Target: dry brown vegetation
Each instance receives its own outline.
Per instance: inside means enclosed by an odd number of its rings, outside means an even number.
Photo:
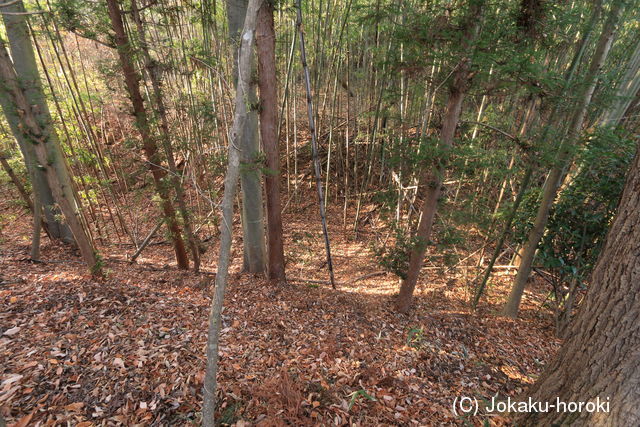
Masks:
[[[342,211],[328,211],[339,288],[294,279],[326,280],[319,224],[312,224],[308,218],[315,218],[315,206],[302,208],[289,207],[284,217],[289,284],[276,285],[239,272],[241,261],[238,243],[234,245],[233,273],[223,318],[219,412],[220,422],[238,425],[421,425],[465,424],[466,419],[453,416],[451,406],[455,396],[517,395],[533,382],[560,343],[554,338],[551,315],[539,306],[544,299],[540,289],[527,295],[521,320],[508,320],[494,315],[508,289],[510,275],[502,282],[499,275],[487,301],[477,313],[469,311],[464,269],[459,268],[444,275],[438,268],[425,269],[418,290],[415,308],[410,315],[395,314],[391,304],[398,287],[398,279],[388,274],[371,275],[355,283],[354,279],[379,270],[366,244],[373,230],[365,228],[357,238],[342,229]],[[205,359],[206,326],[216,250],[213,246],[203,259],[203,273],[179,272],[173,264],[170,246],[159,238],[133,266],[126,261],[125,254],[105,259],[108,277],[100,282],[88,276],[72,250],[44,239],[41,264],[29,261],[30,216],[4,203],[1,213],[6,219],[0,246],[1,287],[0,404],[7,422],[22,425],[186,425],[198,423]],[[494,416],[491,420],[499,425],[503,420]]]

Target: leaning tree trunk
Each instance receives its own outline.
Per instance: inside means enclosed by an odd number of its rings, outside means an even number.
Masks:
[[[207,357],[203,395],[202,426],[207,427],[212,427],[216,425],[215,418],[219,336],[222,324],[221,317],[231,254],[234,200],[240,171],[240,154],[238,144],[242,137],[242,133],[247,130],[245,123],[248,118],[248,107],[246,103],[246,96],[250,89],[251,69],[251,58],[254,40],[257,13],[262,0],[251,0],[247,9],[238,56],[238,77],[235,102],[235,110],[228,150],[228,165],[225,178],[223,198],[221,203],[222,219],[220,226],[220,245],[215,283],[215,290],[211,305],[208,326],[208,333],[206,353]]]
[[[241,150],[241,164],[240,177],[242,196],[242,215],[244,255],[243,262],[243,269],[248,272],[258,274],[265,272],[265,243],[261,180],[261,166],[258,161],[259,155],[258,122],[256,86],[255,81],[252,79],[247,90],[246,98],[249,108],[247,112],[247,118],[244,122],[245,129],[239,142]],[[248,0],[227,0],[227,12],[229,32],[234,51],[234,58],[236,58],[239,34],[245,19],[247,8]],[[250,58],[252,71],[254,68],[254,57],[252,52]],[[237,59],[234,63],[234,73],[237,81]]]
[[[260,92],[260,130],[266,163],[265,184],[267,219],[268,264],[268,275],[270,280],[285,281],[285,275],[280,192],[280,175],[278,138],[277,129],[278,124],[277,111],[277,87],[275,53],[275,36],[272,1],[264,0],[258,14],[256,32],[256,40],[258,64],[258,84]]]
[[[39,168],[44,171],[55,200],[72,232],[84,261],[94,274],[102,275],[101,266],[92,243],[80,219],[74,199],[70,199],[66,190],[67,182],[59,178],[62,172],[69,175],[62,158],[51,156],[60,149],[51,149],[50,145],[58,144],[58,140],[52,127],[42,127],[37,115],[38,105],[30,104],[23,87],[19,83],[16,71],[10,58],[4,40],[0,40],[0,71],[1,91],[13,102],[15,110],[20,112],[20,128],[25,142],[33,145]]]
[[[522,296],[532,268],[537,247],[545,231],[551,209],[558,191],[566,175],[566,170],[570,165],[572,158],[573,147],[579,136],[586,117],[588,108],[597,84],[598,77],[612,45],[616,31],[617,25],[624,10],[625,0],[617,0],[613,5],[609,16],[597,44],[595,52],[584,80],[584,88],[578,100],[578,105],[571,120],[568,133],[558,148],[557,157],[544,185],[542,199],[533,226],[528,235],[523,251],[519,268],[507,302],[503,310],[505,315],[513,318],[517,317]]]
[[[421,215],[416,234],[418,242],[411,251],[408,272],[402,283],[396,303],[397,310],[402,313],[408,312],[411,306],[413,294],[424,259],[425,252],[429,241],[440,195],[446,166],[440,161],[438,166],[421,178],[421,183],[428,186],[421,210]],[[484,0],[473,2],[465,19],[463,40],[464,46],[463,58],[459,64],[452,83],[441,130],[440,148],[445,151],[451,148],[454,141],[455,131],[459,122],[463,101],[470,83],[470,76],[471,58],[480,29],[482,19],[480,18],[484,5]]]
[[[640,240],[640,155],[636,152],[636,158],[630,171],[618,210],[598,261],[592,273],[590,290],[570,328],[567,340],[541,376],[528,393],[534,401],[555,403],[557,398],[563,402],[578,401],[592,401],[610,402],[610,413],[590,413],[586,411],[572,413],[551,411],[544,413],[522,415],[516,421],[519,426],[551,425],[640,426],[640,352],[640,269],[640,252],[637,247]]]
[[[45,171],[39,168],[34,146],[26,141],[21,128],[20,119],[11,98],[4,90],[0,90],[0,105],[11,130],[11,132],[17,142],[25,164],[32,187],[34,189],[33,194],[37,193],[44,210],[44,218],[46,231],[51,238],[56,239],[60,239],[68,243],[73,243],[74,239],[68,225],[61,221],[61,216],[59,210],[55,205],[54,197],[48,182]],[[26,196],[30,208],[33,212],[32,203],[27,194]]]
[[[43,89],[32,44],[30,39],[26,13],[22,0],[17,0],[2,8],[2,17],[5,27],[11,53],[11,58],[21,85],[24,89],[24,94],[29,104],[38,106],[34,113],[40,126],[55,142],[46,146],[50,157],[58,159],[54,164],[54,169],[63,185],[63,190],[67,199],[76,205],[72,186],[57,135],[53,130],[52,120]],[[54,238],[58,238],[69,243],[73,243],[73,235],[68,225],[59,221],[60,213],[55,204],[53,194],[43,170],[39,168],[34,147],[26,142],[18,124],[21,120],[10,99],[0,95],[0,102],[5,113],[6,118],[22,152],[32,184],[44,210],[44,215],[48,233]]]
[[[161,200],[161,204],[176,257],[178,267],[182,269],[188,269],[189,263],[181,233],[173,205],[170,200],[169,192],[164,181],[166,174],[165,170],[160,166],[160,158],[157,145],[151,133],[147,114],[139,85],[139,76],[135,69],[132,61],[133,53],[130,42],[126,34],[119,6],[118,0],[106,0],[112,26],[115,33],[115,41],[126,84],[127,91],[131,99],[137,127],[142,139],[143,148],[154,182],[156,191]]]

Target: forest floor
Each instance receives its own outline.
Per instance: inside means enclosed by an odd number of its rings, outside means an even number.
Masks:
[[[288,284],[276,285],[240,272],[241,254],[236,243],[224,314],[219,377],[219,418],[223,425],[357,425],[482,425],[488,419],[492,425],[506,425],[506,417],[458,417],[451,412],[454,398],[464,396],[486,399],[517,395],[527,389],[559,346],[548,309],[540,307],[544,299],[543,286],[526,292],[521,319],[515,321],[496,316],[513,276],[499,273],[477,313],[469,310],[464,268],[447,271],[428,265],[417,288],[414,308],[409,316],[394,313],[392,304],[399,280],[390,274],[368,275],[380,271],[367,245],[371,231],[364,230],[356,237],[343,229],[341,208],[328,212],[338,287],[334,291],[329,285],[292,279],[327,280],[323,243],[314,203],[284,215]],[[0,410],[10,425],[198,425],[204,375],[207,322],[217,249],[214,244],[207,252],[202,273],[177,271],[169,244],[151,245],[133,265],[126,260],[133,250],[132,246],[102,245],[108,277],[99,281],[89,277],[73,250],[43,238],[41,264],[29,260],[31,215],[3,203],[0,209],[0,379]]]

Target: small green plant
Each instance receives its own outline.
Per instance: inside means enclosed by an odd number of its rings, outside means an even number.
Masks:
[[[222,426],[228,426],[232,425],[237,422],[239,418],[238,415],[238,411],[240,408],[240,404],[236,402],[231,404],[225,408],[220,417],[217,425]]]
[[[424,332],[423,328],[413,327],[408,331],[406,341],[407,346],[418,349],[420,347],[424,336]]]
[[[410,254],[414,247],[419,243],[417,238],[409,235],[393,221],[391,227],[394,238],[394,245],[382,244],[378,244],[374,243],[372,247],[372,251],[379,265],[386,270],[394,274],[402,279],[405,279],[409,264]]]
[[[91,271],[92,275],[99,275],[104,274],[104,261],[102,257],[99,253],[96,253],[95,256],[96,260],[95,264],[91,267]]]
[[[464,244],[465,239],[461,231],[456,226],[446,222],[440,221],[439,229],[434,237],[434,243],[433,241],[435,255],[431,257],[435,264],[442,263],[447,266],[450,267],[456,264],[459,259],[458,255],[455,251],[456,246]]]
[[[356,402],[359,396],[361,396],[369,400],[370,401],[376,401],[378,400],[374,397],[368,394],[366,390],[362,389],[360,389],[350,394],[351,397],[348,408],[350,411]]]

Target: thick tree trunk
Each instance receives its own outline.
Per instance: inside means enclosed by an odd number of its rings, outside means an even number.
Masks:
[[[260,274],[265,272],[265,244],[261,178],[261,165],[257,162],[259,155],[258,124],[256,82],[252,78],[245,96],[249,107],[240,142],[241,154],[241,162],[240,179],[242,194],[242,215],[244,256],[243,261],[243,269],[249,273]],[[248,0],[227,0],[227,12],[229,32],[236,58],[239,34],[245,19],[247,8]],[[251,58],[251,69],[254,70],[254,57],[252,51]],[[237,62],[237,58],[233,65],[235,69]]]
[[[640,240],[640,156],[636,152],[636,157],[629,174],[616,217],[609,232],[602,252],[592,274],[590,289],[569,331],[567,340],[528,394],[535,401],[555,403],[557,398],[563,402],[578,401],[593,401],[610,402],[610,412],[590,413],[586,411],[572,413],[551,411],[545,413],[523,414],[516,420],[517,424],[526,426],[549,425],[635,426],[640,425],[640,352],[640,271],[640,252],[637,247]]]
[[[161,205],[173,245],[178,267],[182,269],[188,269],[189,263],[179,225],[177,221],[175,211],[169,197],[169,192],[163,180],[167,174],[160,165],[160,158],[157,145],[151,133],[146,110],[139,86],[139,78],[132,61],[133,52],[125,31],[119,5],[117,0],[106,0],[112,26],[115,33],[115,40],[121,65],[125,79],[127,91],[131,99],[136,121],[136,125],[141,135],[144,152],[153,177],[156,191],[161,199]]]
[[[60,211],[56,208],[52,192],[47,180],[45,172],[37,167],[38,163],[33,145],[26,142],[20,126],[20,120],[10,97],[3,89],[0,93],[0,106],[1,106],[12,133],[17,142],[24,160],[32,187],[37,190],[43,207],[47,230],[50,236],[55,239],[60,239],[68,243],[74,243],[73,235],[70,230],[67,224],[60,222]]]
[[[94,274],[102,274],[101,268],[91,241],[79,217],[74,199],[69,199],[66,182],[60,179],[60,174],[64,171],[69,181],[65,163],[59,164],[63,159],[51,155],[59,151],[48,146],[59,143],[57,137],[51,134],[56,132],[50,127],[42,128],[34,109],[38,110],[38,105],[30,104],[23,88],[19,83],[13,64],[10,58],[4,41],[0,39],[0,80],[2,84],[2,92],[13,101],[15,111],[19,112],[20,120],[19,127],[26,143],[34,146],[39,168],[45,171],[46,177],[56,202],[59,206],[72,232],[83,259]]]
[[[585,79],[585,86],[578,100],[578,104],[569,126],[569,132],[558,148],[558,154],[554,165],[550,171],[544,186],[542,199],[532,228],[525,243],[519,268],[507,302],[503,310],[505,315],[513,318],[517,317],[522,296],[532,268],[537,247],[544,233],[551,209],[558,191],[566,175],[566,171],[571,162],[573,147],[579,136],[598,80],[598,76],[611,48],[619,21],[625,6],[624,0],[617,0],[613,5],[609,16],[597,44],[595,52]]]
[[[278,124],[277,111],[277,87],[275,53],[275,35],[273,13],[273,3],[269,0],[265,0],[258,13],[256,32],[256,40],[258,64],[258,82],[260,94],[260,127],[262,144],[266,157],[265,190],[266,194],[268,257],[268,275],[270,280],[285,281],[285,272],[282,227],[280,191],[280,172],[278,139],[277,128]]]
[[[12,61],[20,83],[24,90],[24,94],[29,104],[38,106],[34,113],[40,126],[50,137],[55,139],[52,144],[47,144],[47,149],[51,158],[59,159],[52,164],[63,186],[63,191],[68,199],[76,206],[73,190],[57,135],[53,129],[52,121],[42,86],[35,55],[29,34],[23,2],[20,0],[3,8],[2,18],[5,25]],[[59,221],[60,213],[55,206],[53,194],[46,177],[46,173],[37,167],[37,158],[34,147],[30,144],[26,143],[22,132],[19,128],[20,119],[11,99],[0,95],[0,102],[5,113],[6,118],[23,154],[32,184],[40,198],[40,202],[44,209],[44,215],[48,232],[53,238],[57,238],[69,243],[74,243],[73,235],[68,225]]]
[[[421,210],[421,215],[418,227],[415,234],[419,243],[412,249],[406,278],[403,280],[396,303],[396,309],[402,313],[408,312],[411,306],[413,294],[424,259],[425,252],[430,238],[437,207],[438,199],[441,191],[445,168],[444,164],[440,162],[435,170],[427,172],[420,182],[428,186]],[[462,106],[470,81],[471,56],[480,30],[484,1],[477,1],[472,3],[465,20],[464,55],[457,69],[451,86],[440,135],[440,150],[447,151],[453,146],[455,131],[459,122]]]
[[[247,9],[244,27],[239,52],[239,65],[234,118],[228,150],[228,165],[225,180],[223,198],[221,204],[222,221],[220,225],[220,245],[215,283],[215,290],[211,305],[208,327],[208,333],[206,353],[207,357],[207,364],[205,374],[203,397],[202,423],[203,427],[212,427],[216,425],[215,418],[219,336],[222,324],[221,317],[231,254],[234,200],[240,171],[240,153],[237,145],[242,137],[242,133],[247,129],[245,123],[248,118],[246,99],[247,93],[250,89],[251,69],[251,61],[257,13],[262,0],[251,0]]]

